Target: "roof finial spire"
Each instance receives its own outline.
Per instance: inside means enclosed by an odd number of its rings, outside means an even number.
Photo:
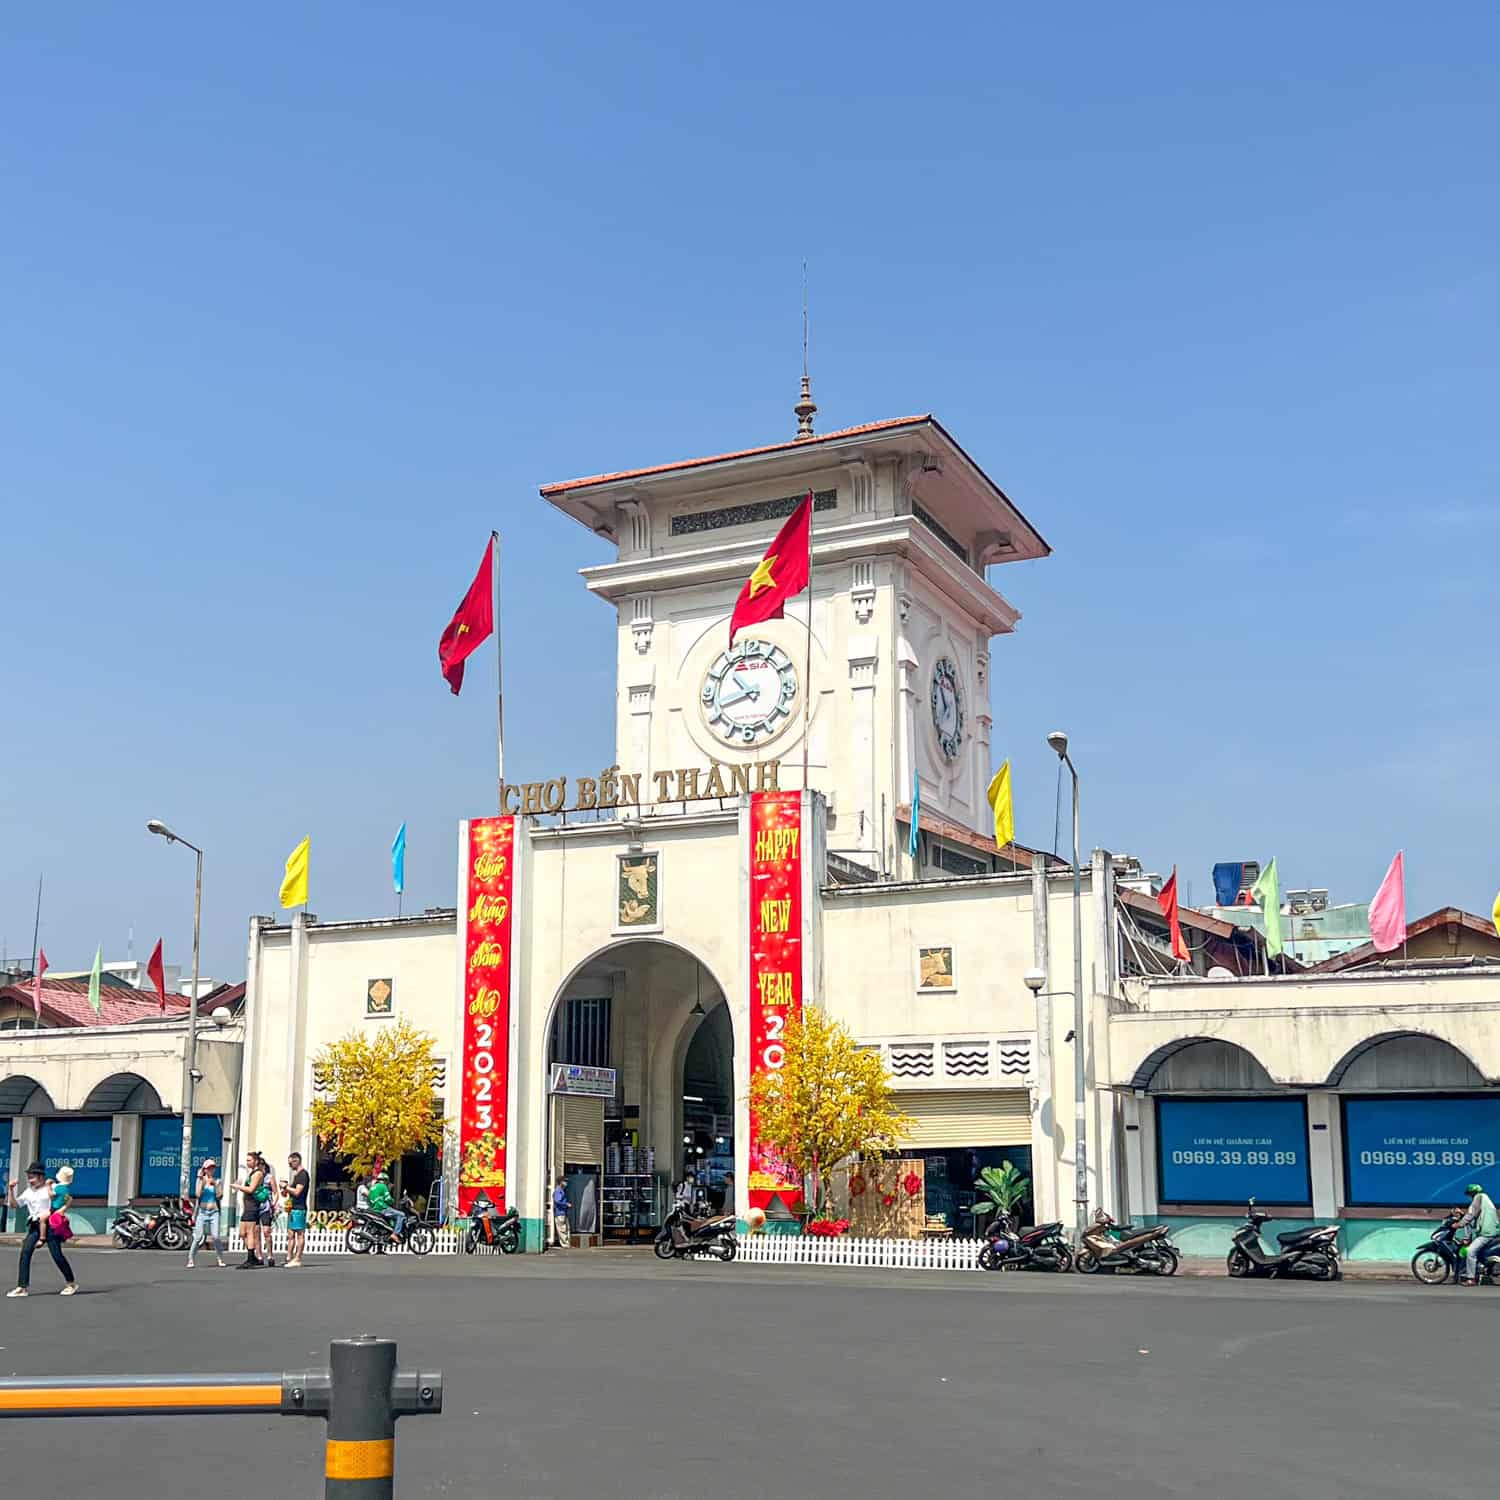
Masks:
[[[811,396],[808,360],[808,314],[807,263],[804,258],[803,267],[803,362],[800,397],[794,409],[797,419],[797,442],[814,438],[813,418],[818,409]]]

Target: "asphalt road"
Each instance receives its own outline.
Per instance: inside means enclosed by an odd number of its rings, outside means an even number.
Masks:
[[[1332,1285],[849,1271],[659,1263],[622,1252],[476,1260],[326,1260],[300,1271],[182,1271],[175,1256],[79,1251],[80,1296],[59,1300],[54,1268],[39,1256],[30,1300],[5,1301],[0,1317],[0,1375],[283,1370],[325,1363],[329,1339],[367,1331],[399,1339],[401,1363],[444,1371],[446,1413],[399,1424],[397,1496],[855,1497],[879,1500],[945,1495],[1273,1497],[1466,1493],[1494,1470],[1494,1390],[1483,1372],[1500,1294],[1392,1283]],[[300,1418],[18,1420],[0,1428],[7,1477],[15,1493],[165,1499],[262,1493],[286,1500],[322,1495],[322,1423]]]

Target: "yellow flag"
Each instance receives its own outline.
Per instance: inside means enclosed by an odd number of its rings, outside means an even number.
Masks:
[[[307,903],[308,899],[308,889],[310,842],[309,837],[303,839],[286,859],[284,878],[280,888],[280,904],[284,909]]]
[[[997,846],[1002,848],[1013,842],[1015,837],[1010,768],[1008,759],[1002,764],[989,785],[987,799],[994,816],[994,829]]]
[[[1492,911],[1492,919],[1496,928],[1497,935],[1500,935],[1500,893],[1497,893]]]

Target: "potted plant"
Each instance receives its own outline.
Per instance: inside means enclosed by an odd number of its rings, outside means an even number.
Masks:
[[[976,1233],[980,1232],[980,1218],[987,1210],[991,1219],[998,1215],[1011,1216],[1013,1212],[1025,1199],[1030,1189],[1030,1179],[1006,1159],[999,1168],[987,1167],[982,1169],[975,1184],[976,1200],[974,1211]]]

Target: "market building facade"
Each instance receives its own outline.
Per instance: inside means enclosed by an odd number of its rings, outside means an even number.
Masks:
[[[463,1195],[480,1187],[517,1205],[537,1246],[553,1184],[565,1181],[584,1240],[636,1232],[660,1219],[667,1185],[693,1166],[717,1189],[732,1169],[734,1210],[790,1208],[797,1190],[757,1146],[746,1095],[753,1072],[778,1065],[785,1019],[800,1004],[822,1004],[885,1058],[915,1126],[908,1146],[932,1233],[968,1233],[976,1171],[1009,1158],[1033,1178],[1035,1212],[1071,1218],[1071,1106],[1052,1108],[1053,1077],[1071,1080],[1072,1001],[1054,999],[1071,985],[1071,876],[1061,860],[993,849],[985,791],[992,772],[991,641],[1014,630],[1019,614],[987,581],[991,565],[1046,556],[1041,535],[932,417],[914,417],[707,459],[547,486],[542,497],[617,545],[618,560],[582,571],[586,586],[617,614],[616,764],[596,770],[534,767],[500,790],[500,815],[461,825],[455,908],[395,921],[252,923],[246,1141],[263,1149],[317,1154],[307,1126],[319,1046],[402,1014],[435,1036]],[[776,618],[728,639],[732,603],[782,522],[805,494],[813,496],[812,587]],[[1100,855],[1085,872],[1085,971],[1103,995],[1113,988],[1110,862]],[[1098,1190],[1112,1191],[1114,1099],[1095,1095]],[[1055,982],[1036,1000],[1022,981],[1041,953]],[[348,1192],[324,1157],[320,1204]]]

